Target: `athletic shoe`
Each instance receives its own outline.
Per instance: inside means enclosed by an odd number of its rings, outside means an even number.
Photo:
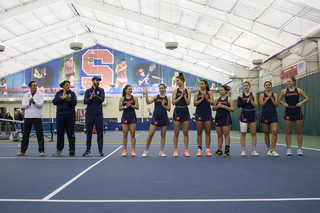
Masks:
[[[241,155],[242,156],[246,156],[245,150],[242,150]]]
[[[197,154],[195,155],[198,157],[202,156],[202,150],[198,150]]]
[[[208,151],[207,149],[206,154],[207,157],[212,157],[212,154],[209,149]]]
[[[185,149],[184,154],[185,157],[190,157],[190,155],[187,149],[186,151]]]
[[[174,157],[178,157],[178,150],[174,150],[173,158]]]
[[[267,153],[267,156],[270,156],[271,154],[271,150],[269,149]]]
[[[146,150],[145,149],[142,155],[142,157],[147,157],[148,155],[148,151]],[[159,153],[159,155],[160,155],[160,154]]]
[[[45,153],[44,152],[40,152],[40,156],[45,156]]]
[[[122,157],[126,157],[127,155],[127,150],[124,150],[122,154]]]
[[[303,153],[301,149],[298,149],[297,152],[298,157],[299,156],[303,156]]]
[[[136,157],[136,153],[135,150],[132,150],[131,152],[131,156],[134,157]]]
[[[279,157],[280,155],[274,150],[269,151],[271,152],[270,155],[271,156]]]
[[[63,154],[61,150],[57,150],[54,154],[53,152],[53,156],[62,156]]]
[[[255,150],[253,150],[252,153],[253,156],[259,156],[258,152]]]
[[[214,154],[215,156],[222,155],[223,154],[221,150],[218,149]]]
[[[91,156],[91,151],[90,150],[86,150],[84,154],[82,155],[86,157],[87,156]]]
[[[75,151],[74,150],[70,150],[69,152],[69,156],[75,156]]]
[[[230,155],[230,151],[225,151],[224,154],[224,156],[229,156]]]
[[[166,155],[163,151],[159,151],[159,157],[166,157]]]
[[[104,156],[104,155],[103,151],[99,151],[98,154],[98,156]]]
[[[19,152],[18,151],[17,156],[24,156],[25,154],[26,153]]]
[[[287,149],[287,151],[286,155],[288,156],[292,156],[292,152],[291,149]]]

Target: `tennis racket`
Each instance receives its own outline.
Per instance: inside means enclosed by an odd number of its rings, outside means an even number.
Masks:
[[[41,72],[44,76],[46,73],[46,67],[44,67],[41,69]]]
[[[155,62],[154,64],[153,62],[149,67],[149,72],[151,72],[155,70],[156,66]]]

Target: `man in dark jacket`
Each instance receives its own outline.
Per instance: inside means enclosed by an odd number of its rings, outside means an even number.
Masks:
[[[86,115],[86,124],[87,136],[86,145],[87,147],[85,152],[82,156],[90,156],[91,154],[91,145],[93,125],[95,125],[97,133],[97,140],[99,153],[97,154],[100,156],[104,156],[103,149],[103,115],[102,104],[105,98],[105,96],[104,89],[99,87],[99,85],[101,78],[98,76],[94,76],[92,79],[92,83],[93,83],[92,87],[86,90],[84,100],[84,104],[87,104]]]

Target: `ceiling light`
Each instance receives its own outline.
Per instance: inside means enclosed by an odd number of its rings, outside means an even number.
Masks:
[[[78,51],[76,50],[81,50],[83,48],[83,44],[80,42],[74,42],[70,43],[70,48],[73,50]]]
[[[177,48],[178,46],[178,42],[166,42],[165,45],[166,49],[173,50]]]
[[[254,65],[258,65],[262,64],[263,60],[261,59],[253,59],[252,62]]]
[[[5,46],[1,45],[0,46],[0,52],[4,52],[5,48]]]

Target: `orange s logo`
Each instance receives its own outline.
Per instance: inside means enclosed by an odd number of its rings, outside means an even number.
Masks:
[[[110,88],[109,83],[110,85],[113,81],[113,77],[114,73],[112,69],[110,68],[108,64],[113,64],[114,62],[114,57],[112,53],[108,50],[106,49],[96,49],[94,50],[90,49],[85,52],[82,56],[82,68],[85,73],[89,76],[93,76],[91,77],[82,77],[81,80],[81,85],[86,89],[90,88],[92,85],[92,77],[96,75],[101,76],[100,87],[107,91]],[[100,65],[93,62],[97,59],[101,61]]]

